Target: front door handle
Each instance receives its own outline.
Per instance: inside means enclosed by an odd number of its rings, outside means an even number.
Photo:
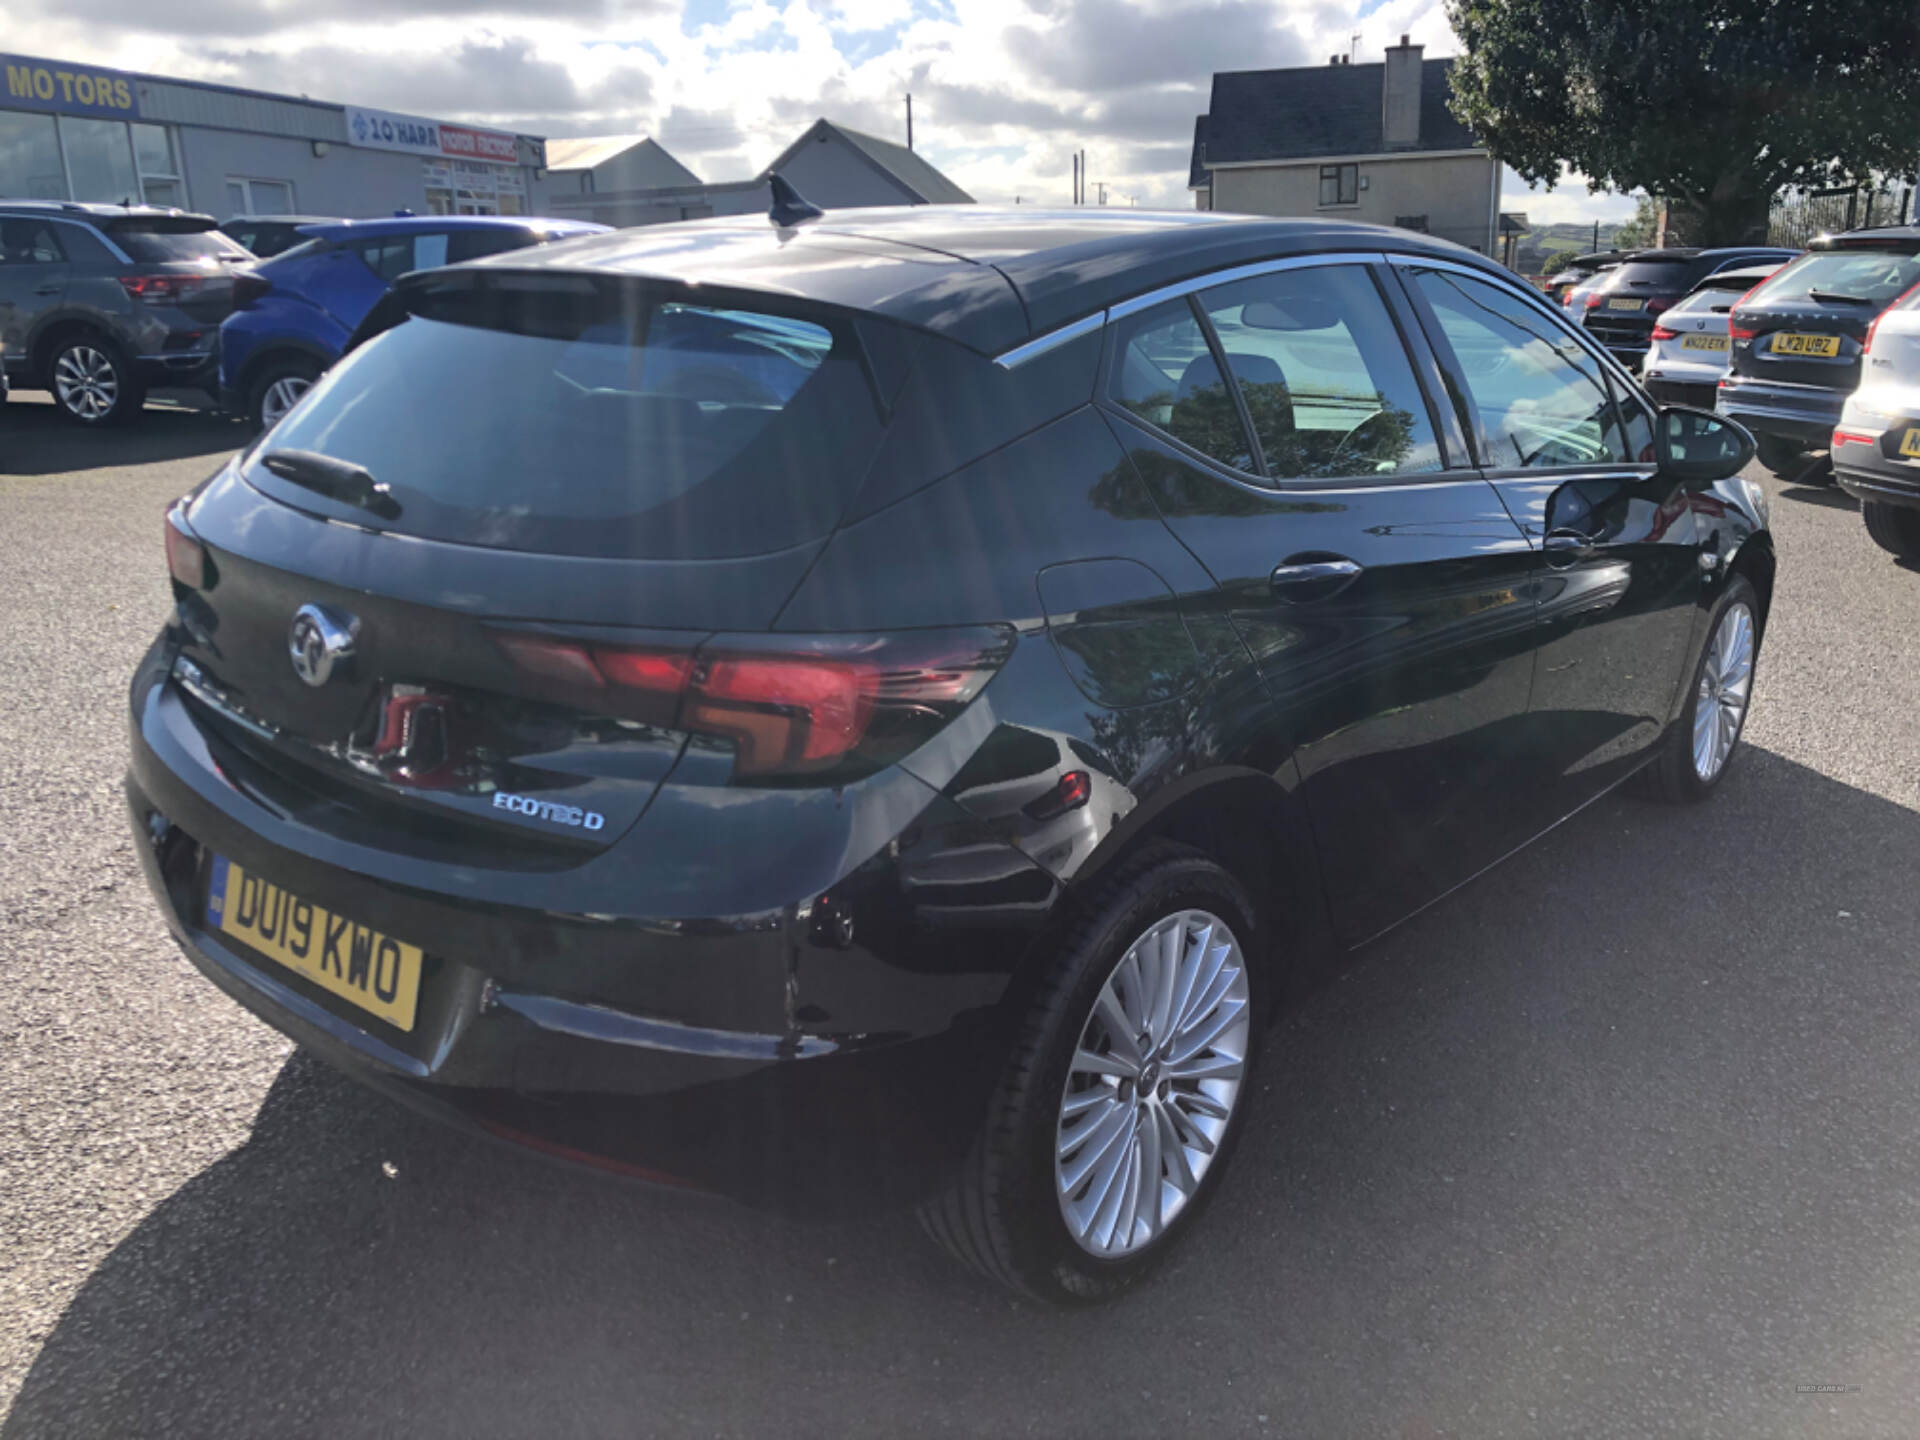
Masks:
[[[1344,557],[1328,556],[1324,557],[1292,559],[1276,567],[1271,573],[1270,584],[1278,599],[1291,603],[1305,603],[1329,599],[1355,580],[1364,570],[1360,564]]]
[[[1543,547],[1549,565],[1560,567],[1570,566],[1580,560],[1592,557],[1595,552],[1595,544],[1591,537],[1576,531],[1562,529],[1550,532],[1544,537]]]

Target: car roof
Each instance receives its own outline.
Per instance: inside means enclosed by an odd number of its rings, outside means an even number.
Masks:
[[[339,223],[341,217],[309,215],[288,215],[284,214],[262,215],[243,213],[230,216],[222,222],[222,226],[234,224],[267,224],[291,226],[295,227],[313,225]]]
[[[473,262],[474,268],[586,272],[756,290],[874,313],[947,336],[986,354],[999,354],[1134,296],[1235,265],[1320,253],[1413,253],[1469,263],[1511,280],[1511,273],[1463,247],[1410,231],[1356,222],[1240,216],[1216,212],[946,205],[836,210],[796,227],[777,227],[764,217],[730,217],[636,228]]]
[[[1729,289],[1750,288],[1778,271],[1784,265],[1783,261],[1779,263],[1770,262],[1749,266],[1744,266],[1718,271],[1702,278],[1693,285],[1692,292],[1714,289]]]
[[[123,205],[35,199],[0,199],[0,212],[35,214],[98,222],[150,219],[204,221],[208,229],[218,225],[212,216],[176,208],[141,205]]]
[[[1892,225],[1825,234],[1815,237],[1809,244],[1809,250],[1872,249],[1879,245],[1909,253],[1920,248],[1920,225]]]
[[[606,232],[609,227],[590,222],[532,216],[425,216],[400,216],[361,220],[324,220],[302,227],[301,233],[338,243],[354,239],[444,231],[533,230],[555,235],[586,235]]]

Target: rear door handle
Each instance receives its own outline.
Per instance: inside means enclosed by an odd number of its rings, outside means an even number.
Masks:
[[[1291,560],[1276,567],[1271,573],[1270,584],[1278,599],[1291,603],[1303,603],[1328,599],[1341,591],[1362,573],[1364,567],[1350,559],[1333,556],[1322,558]]]

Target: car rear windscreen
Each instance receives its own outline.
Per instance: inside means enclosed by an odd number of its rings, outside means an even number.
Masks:
[[[1610,289],[1639,288],[1673,289],[1684,286],[1691,281],[1697,262],[1684,258],[1628,261],[1616,268],[1612,276]]]
[[[144,263],[188,262],[221,257],[246,258],[249,253],[230,237],[215,229],[185,231],[149,229],[131,225],[118,225],[110,228],[107,232],[114,243],[134,262]]]
[[[1850,304],[1856,302],[1882,309],[1920,281],[1920,257],[1896,252],[1850,250],[1811,253],[1789,264],[1750,296],[1747,303],[1756,305],[1795,302]]]
[[[554,276],[547,292],[523,289],[504,302],[497,291],[454,287],[348,355],[248,458],[248,481],[288,503],[332,512],[335,504],[266,471],[261,456],[282,449],[314,451],[361,466],[399,502],[399,512],[384,528],[432,539],[530,552],[625,558],[714,558],[767,553],[824,536],[860,484],[883,431],[882,411],[850,321],[800,319],[726,306],[639,298],[644,292]]]

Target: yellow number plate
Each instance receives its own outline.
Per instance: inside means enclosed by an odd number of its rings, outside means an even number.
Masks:
[[[413,1028],[423,959],[422,950],[354,923],[260,878],[223,857],[214,858],[206,912],[209,924],[313,983],[406,1032]]]
[[[1911,458],[1920,458],[1920,427],[1913,427],[1906,430],[1899,448],[1901,456]]]
[[[1726,336],[1703,335],[1687,335],[1682,342],[1682,348],[1717,351],[1726,351],[1730,345]]]
[[[1774,334],[1771,347],[1774,354],[1832,358],[1839,354],[1840,339],[1836,336],[1792,333],[1783,332]]]
[[[1613,311],[1632,311],[1636,312],[1642,309],[1644,301],[1640,299],[1623,299],[1617,298],[1608,300],[1606,308]]]

